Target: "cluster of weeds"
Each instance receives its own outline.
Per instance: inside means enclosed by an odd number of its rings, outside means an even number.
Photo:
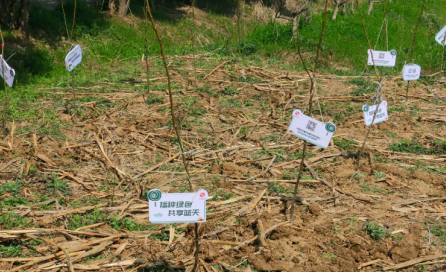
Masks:
[[[0,225],[1,229],[10,230],[8,229],[21,228],[25,228],[29,226],[30,225],[28,222],[27,218],[23,217],[20,215],[13,212],[9,213],[4,212],[0,213]]]
[[[149,104],[163,104],[164,102],[164,101],[163,97],[162,97],[155,95],[149,95],[146,100],[146,103]]]
[[[2,201],[0,203],[0,207],[4,207],[8,209],[10,209],[19,205],[26,205],[28,204],[28,200],[27,200],[23,197],[19,195],[20,189],[23,185],[23,182],[19,180],[14,180],[16,181],[7,182],[4,184],[0,186],[0,194],[4,197]]]
[[[139,231],[154,230],[155,230],[154,226],[150,224],[148,225],[143,225],[136,222],[127,217],[124,217],[120,219],[118,214],[116,215],[111,217],[110,220],[110,226],[117,230]]]
[[[100,210],[96,207],[93,211],[93,212],[82,215],[77,214],[73,215],[69,221],[68,225],[68,229],[73,230],[81,227],[95,224],[107,220],[107,213],[99,211]]]
[[[348,151],[352,149],[353,149],[353,146],[351,145],[355,145],[359,144],[355,141],[349,140],[342,138],[334,138],[333,140],[334,144],[340,148]]]
[[[215,90],[214,92],[210,86],[206,86],[204,87],[198,87],[197,90],[201,92],[206,93],[211,96],[215,95],[216,94]]]
[[[437,237],[438,237],[442,245],[446,245],[446,223],[440,220],[435,220],[434,218],[430,217],[426,217],[426,224],[430,225],[429,226],[430,232]]]
[[[51,179],[49,180],[45,178],[47,185],[48,190],[49,192],[53,192],[58,191],[64,195],[68,195],[70,189],[71,191],[72,187],[68,186],[67,182],[65,180],[61,179],[53,172],[51,174]]]
[[[272,183],[268,183],[268,187],[270,191],[275,193],[278,194],[287,194],[291,195],[293,193],[293,189],[291,188],[287,188],[281,185],[280,183],[276,182],[270,182]]]
[[[222,201],[227,200],[231,198],[236,197],[236,195],[233,195],[227,192],[225,192],[221,190],[218,190],[214,193],[212,201],[217,201],[221,199]]]
[[[231,86],[226,86],[224,90],[222,92],[223,94],[228,95],[235,95],[239,94],[239,90],[238,92],[237,89],[235,87]]]
[[[356,85],[357,87],[357,89],[352,91],[350,94],[356,96],[361,96],[365,94],[370,94],[376,92],[376,89],[378,85],[374,82],[369,82],[364,79],[365,78],[359,77],[358,78],[354,78],[348,81],[347,82],[347,83]]]
[[[365,232],[372,238],[379,241],[383,239],[391,236],[389,232],[387,231],[386,231],[372,221],[367,221],[365,224]]]
[[[430,147],[426,147],[422,144],[418,142],[414,139],[410,140],[403,140],[399,143],[390,143],[389,150],[400,152],[420,154],[431,155],[441,155],[446,154],[446,141],[442,141],[434,139],[430,141],[429,146]]]
[[[220,101],[219,102],[223,104],[225,106],[229,108],[243,108],[243,106],[240,102],[235,99],[229,99],[223,98],[225,99],[220,99]]]
[[[0,258],[16,257],[20,257],[23,256],[22,246],[13,243],[8,245],[0,244]]]

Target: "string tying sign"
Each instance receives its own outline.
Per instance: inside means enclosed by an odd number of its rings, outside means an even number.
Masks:
[[[336,130],[336,126],[332,123],[326,123],[322,122],[304,114],[299,108],[293,111],[293,116],[287,132],[322,148],[327,148],[333,135]]]
[[[206,201],[209,196],[207,191],[203,189],[192,193],[163,193],[158,189],[153,189],[148,192],[149,208],[149,219],[152,224],[171,223],[197,223],[206,222]]]
[[[3,57],[0,53],[0,61],[4,62],[2,63],[0,63],[0,75],[3,79],[4,76],[4,79],[9,87],[12,87],[13,85],[15,74],[15,70],[11,68],[3,58]],[[3,66],[5,69],[5,71],[3,71]]]
[[[76,66],[80,64],[82,60],[82,50],[80,46],[81,45],[78,45],[72,49],[67,55],[65,59],[66,68],[68,72],[70,72],[74,70]]]

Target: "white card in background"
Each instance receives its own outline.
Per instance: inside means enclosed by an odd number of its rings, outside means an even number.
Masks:
[[[373,60],[375,64],[375,66],[394,67],[396,64],[397,51],[396,50],[386,51],[379,51],[369,50],[367,51],[368,55],[368,65],[373,65]],[[372,61],[372,56],[371,52],[373,52],[373,59]]]
[[[406,81],[412,81],[417,80],[420,78],[421,72],[421,68],[419,65],[415,64],[409,64],[411,65],[406,65],[403,67],[402,76],[403,80]]]
[[[446,26],[444,26],[443,29],[438,32],[435,38],[435,39],[439,44],[443,46],[446,45],[445,43],[446,33]]]
[[[6,84],[10,87],[14,86],[13,85],[15,74],[15,70],[10,67],[3,58],[3,57],[0,53],[0,62],[1,60],[2,62],[3,60],[3,65],[2,65],[1,61],[0,63],[0,75],[2,79],[4,75],[5,77]],[[4,65],[5,69],[5,71],[3,74],[3,66]]]
[[[290,124],[288,129],[288,133],[292,134],[304,140],[309,142],[322,148],[327,148],[334,133],[337,127],[332,123],[328,123],[326,124],[322,122],[303,114],[301,110],[297,109],[293,111],[293,116]]]
[[[370,126],[372,122],[376,109],[378,105],[374,105],[364,105],[362,109],[364,118],[364,122],[366,126]],[[376,124],[388,120],[387,101],[383,100],[380,104],[379,108],[374,121],[373,124]]]
[[[66,68],[68,72],[69,72],[73,71],[75,67],[81,63],[82,59],[82,50],[80,46],[81,45],[78,45],[68,53],[65,59]]]
[[[192,193],[163,193],[158,189],[153,189],[148,192],[149,206],[149,219],[152,224],[171,223],[195,223],[206,222],[206,201],[209,195],[207,191],[203,189]]]

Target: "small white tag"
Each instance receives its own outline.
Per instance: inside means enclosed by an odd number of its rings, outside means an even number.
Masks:
[[[68,72],[69,72],[73,71],[75,67],[81,63],[82,59],[82,50],[80,46],[81,45],[78,45],[68,53],[65,59],[66,68]]]
[[[149,219],[152,224],[171,223],[195,223],[206,222],[206,201],[209,195],[207,191],[202,189],[197,192],[191,193],[163,193],[158,189],[153,189],[148,192],[149,206]]]
[[[397,52],[396,50],[386,51],[380,51],[368,50],[368,65],[373,65],[373,60],[376,66],[394,67],[396,63]],[[372,61],[372,56],[371,52],[373,52],[373,59]]]
[[[388,120],[387,101],[383,100],[380,104],[379,108],[374,121],[373,124],[376,124]],[[372,122],[375,111],[377,107],[377,105],[368,106],[370,105],[364,105],[362,109],[364,118],[364,122],[366,126],[370,126]]]
[[[0,55],[0,61],[4,61],[3,62],[5,68],[5,72],[3,74],[3,66],[1,62],[0,63],[0,75],[2,79],[5,75],[5,78],[6,84],[10,87],[14,86],[13,85],[15,74],[15,70],[10,67],[3,58],[1,54]]]
[[[293,111],[293,117],[290,124],[288,129],[288,133],[292,134],[304,140],[321,147],[322,148],[327,148],[334,133],[337,127],[332,123],[328,123],[326,124],[322,122],[303,114],[301,110],[297,109]]]
[[[420,66],[415,64],[410,64],[412,65],[406,65],[403,67],[402,76],[403,80],[406,81],[412,81],[417,80],[420,78],[421,72],[421,68]]]
[[[444,26],[443,29],[438,32],[435,38],[435,39],[440,45],[445,46],[446,44],[445,45],[446,31],[446,26]]]

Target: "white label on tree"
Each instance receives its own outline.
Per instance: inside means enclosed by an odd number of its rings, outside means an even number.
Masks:
[[[301,110],[297,109],[293,111],[293,117],[288,129],[288,133],[292,134],[298,137],[315,145],[319,146],[323,148],[327,148],[334,133],[337,127],[332,123],[328,123],[326,124],[322,122],[303,114]]]
[[[421,68],[420,66],[415,64],[410,64],[412,65],[406,65],[403,67],[402,76],[404,81],[412,81],[417,80],[420,78],[421,72]]]
[[[78,45],[68,53],[65,59],[66,68],[68,72],[69,72],[73,71],[75,67],[81,63],[82,59],[82,50],[80,46],[81,45]]]
[[[9,87],[12,87],[13,85],[15,74],[15,70],[10,67],[3,58],[1,54],[0,55],[0,60],[4,63],[2,64],[0,61],[0,75],[3,79],[4,76],[4,79]],[[3,72],[3,64],[6,70]]]
[[[158,189],[153,189],[148,192],[149,206],[149,219],[152,224],[171,223],[193,223],[206,222],[206,201],[208,198],[208,192],[203,189],[193,193],[163,193]]]
[[[387,101],[384,100],[380,103],[378,111],[374,120],[373,124],[376,124],[388,120]],[[374,105],[370,106],[368,105],[364,105],[362,109],[364,118],[364,121],[366,126],[370,126],[372,123],[373,118],[378,105]]]
[[[445,39],[446,41],[446,26],[444,26],[443,29],[438,32],[435,38],[435,39],[440,45],[445,46],[446,44]]]
[[[368,50],[368,65],[373,65],[373,60],[376,66],[394,67],[396,64],[397,51],[396,50],[386,51],[380,51]],[[373,58],[372,60],[372,56],[371,51],[373,54]]]

